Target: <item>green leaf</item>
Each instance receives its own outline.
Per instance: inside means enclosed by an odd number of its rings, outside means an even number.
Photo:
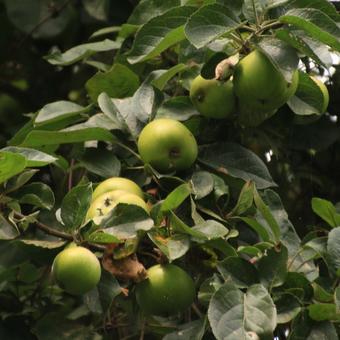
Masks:
[[[82,142],[94,140],[103,141],[114,141],[115,139],[113,135],[105,129],[101,128],[91,128],[84,126],[78,127],[73,127],[73,129],[66,129],[58,131],[51,131],[37,130],[30,132],[20,146],[25,147],[41,147],[45,145],[65,144]]]
[[[110,98],[122,98],[132,96],[139,86],[139,79],[137,75],[127,67],[123,65],[116,63],[107,73],[99,72],[92,77],[86,82],[85,86],[90,97],[92,102],[96,102],[99,95],[104,91]]]
[[[213,333],[217,340],[229,340],[250,339],[250,334],[247,335],[248,332],[254,332],[260,338],[271,337],[276,325],[276,311],[275,306],[267,290],[261,284],[253,285],[248,289],[246,294],[243,294],[237,287],[230,283],[226,283],[214,294],[210,302],[208,310],[208,317]]]
[[[300,312],[301,310],[301,306],[299,300],[293,295],[289,293],[282,293],[284,294],[280,294],[277,300],[275,300],[275,305],[277,309],[277,323],[279,324],[283,324],[291,322]]]
[[[124,121],[124,119],[119,112],[118,108],[115,105],[110,97],[104,92],[98,96],[98,104],[100,108],[103,112],[105,116],[106,117],[111,120],[116,128],[122,130],[127,130],[127,127]]]
[[[106,39],[103,41],[83,44],[73,47],[65,52],[64,53],[58,52],[54,52],[44,58],[51,64],[63,66],[70,65],[80,60],[90,57],[90,56],[99,52],[103,52],[118,49],[121,47],[121,41],[113,41]]]
[[[63,247],[66,243],[66,241],[56,241],[40,240],[22,239],[16,241],[27,245],[33,246],[38,248],[53,249],[59,248]]]
[[[259,283],[257,270],[255,266],[246,260],[242,258],[238,257],[229,257],[218,263],[217,268],[226,281],[231,279],[235,286],[239,288],[246,288],[254,284]]]
[[[195,9],[194,7],[184,6],[176,7],[169,10],[163,14],[153,18],[144,25],[141,28],[137,33],[131,50],[129,54],[128,61],[131,63],[141,62],[152,58],[158,55],[169,47],[185,39],[184,29],[184,25],[188,17],[192,14]]]
[[[18,175],[13,177],[6,182],[5,191],[6,195],[7,194],[14,191],[18,189],[27,183],[38,171],[37,169],[27,169]]]
[[[105,150],[93,148],[87,148],[85,152],[80,161],[83,166],[90,172],[100,176],[104,178],[107,178],[119,176],[121,168],[121,164],[118,158],[114,155],[112,151]]]
[[[180,325],[176,331],[171,333],[169,333],[161,340],[200,340],[203,338],[205,331],[207,320],[206,318],[201,318],[201,319]]]
[[[152,119],[159,105],[163,95],[160,91],[156,91],[152,86],[144,82],[138,89],[135,93],[133,97],[126,98],[122,99],[112,99],[113,104],[113,108],[118,112],[120,117],[122,117],[125,126],[127,126],[131,136],[137,139],[144,125]]]
[[[218,172],[223,174],[242,179],[245,181],[251,180],[255,183],[257,188],[262,189],[276,185],[271,176],[265,164],[256,154],[241,146],[233,143],[224,142],[222,143],[207,145],[200,148],[199,160],[206,165]]]
[[[110,0],[95,0],[97,1],[89,0],[83,0],[83,5],[87,13],[95,19],[103,21],[108,20],[109,13],[110,7]]]
[[[299,80],[298,87],[294,95],[289,99],[287,103],[290,108],[295,114],[303,116],[311,115],[315,114],[320,115],[324,113],[324,97],[323,93],[318,85],[311,79],[309,75],[304,72],[299,72]]]
[[[295,49],[288,45],[284,42],[276,38],[272,37],[265,37],[259,42],[258,46],[261,50],[269,59],[277,69],[281,72],[284,77],[286,81],[290,83],[292,81],[293,75],[297,68],[298,67],[299,59]]]
[[[302,8],[300,9],[294,9],[290,10],[283,15],[279,18],[280,22],[295,26],[303,30],[312,37],[328,45],[337,51],[340,51],[340,29],[336,23],[327,15],[319,10],[310,8]]]
[[[329,224],[330,226],[334,228],[340,226],[340,214],[336,211],[335,207],[330,201],[323,199],[315,197],[313,197],[312,200],[312,208],[315,214],[316,214]]]
[[[113,302],[115,297],[119,295],[122,291],[122,286],[121,288],[116,278],[110,273],[105,270],[102,270],[101,275],[101,277],[97,287],[99,295],[99,297],[102,307],[104,313],[109,310]]]
[[[22,187],[15,193],[14,197],[18,199],[20,203],[32,205],[39,208],[47,209],[49,210],[53,208],[55,201],[54,194],[50,187],[44,183],[38,182],[33,182]]]
[[[54,162],[58,159],[57,158],[45,153],[38,150],[27,148],[9,146],[2,149],[0,150],[3,151],[19,154],[25,157],[26,159],[26,166],[29,167],[41,167]]]
[[[309,314],[310,318],[316,321],[334,320],[339,321],[340,319],[340,313],[337,313],[335,304],[325,303],[323,304],[312,304],[307,307]]]
[[[89,109],[89,107],[84,107],[69,101],[59,101],[51,103],[46,105],[40,110],[35,118],[34,123],[35,126],[38,126],[49,123],[53,123],[75,116],[79,116],[83,113],[87,112]]]
[[[340,246],[339,248],[340,240],[340,227],[338,227],[331,230],[328,235],[327,247],[327,251],[330,263],[334,272],[336,272],[339,268],[340,270]]]
[[[200,238],[199,239],[203,237],[207,240],[211,240],[221,238],[227,235],[229,231],[224,225],[214,220],[205,220],[207,221],[198,224],[191,228],[194,232],[197,232],[201,234]],[[194,238],[196,238],[194,234]]]
[[[268,206],[266,205],[256,189],[255,188],[254,197],[254,201],[257,208],[267,223],[273,233],[274,239],[277,243],[280,241],[280,235],[281,233],[280,228],[277,222],[271,212]]]
[[[170,212],[170,226],[175,233],[180,233],[189,235],[196,239],[206,239],[206,235],[198,230],[196,230],[191,227],[187,225],[177,216],[171,211]]]
[[[316,63],[325,67],[329,67],[332,63],[332,59],[329,51],[327,46],[321,43],[316,40],[309,37],[301,30],[296,30],[283,28],[275,31],[275,36],[299,51],[300,53],[313,59]]]
[[[319,10],[323,12],[333,19],[335,21],[339,21],[339,15],[334,3],[331,2],[327,0],[293,0],[288,3],[287,7],[288,9],[297,8],[313,8]]]
[[[202,7],[191,16],[185,26],[185,33],[188,39],[196,48],[200,48],[223,35],[234,30],[240,25],[240,21],[233,11],[226,7],[219,4],[211,4]]]
[[[254,194],[255,186],[253,182],[249,181],[247,181],[242,188],[242,189],[238,198],[238,200],[234,208],[232,209],[231,214],[235,216],[236,216],[240,215],[244,213],[252,206],[254,198]]]
[[[5,218],[1,213],[0,215],[0,240],[10,240],[16,238],[18,235],[19,237],[19,232],[14,225],[13,225],[8,221]]]
[[[261,224],[255,219],[250,217],[238,217],[249,226],[261,237],[262,241],[267,242],[274,241],[269,230]]]
[[[288,251],[286,247],[282,246],[279,251],[274,248],[267,250],[265,255],[259,260],[258,265],[258,269],[260,281],[270,292],[273,287],[277,287],[282,285],[285,281],[287,274]]]
[[[74,8],[69,5],[65,6],[61,1],[56,1],[54,5],[59,14],[55,16],[51,16],[51,11],[50,2],[45,0],[33,1],[7,0],[3,3],[5,3],[7,15],[12,23],[21,31],[28,35],[32,35],[35,39],[51,39],[61,34],[65,30],[66,30],[71,21],[74,20]],[[49,20],[46,20],[47,16]],[[63,7],[62,10],[59,8]]]
[[[163,72],[161,72],[161,75],[153,80],[151,84],[157,88],[162,91],[170,80],[172,78],[178,73],[187,69],[188,67],[187,65],[180,63],[168,69]],[[156,71],[160,71],[162,70],[158,70]]]
[[[114,243],[120,243],[123,242],[116,237],[110,234],[105,233],[103,230],[97,230],[86,237],[86,240],[90,242],[107,244]]]
[[[336,312],[339,313],[340,313],[340,287],[337,287],[335,290],[334,294],[334,298],[336,306]]]
[[[288,218],[288,215],[284,208],[280,198],[278,194],[272,190],[268,189],[262,193],[262,197],[265,203],[269,208],[271,213],[274,217],[281,230],[281,241],[284,246],[288,248],[289,260],[294,259],[294,262],[290,270],[296,270],[305,273],[306,277],[311,281],[315,280],[318,275],[318,271],[313,261],[309,261],[304,254],[300,254],[300,249],[301,241],[296,232],[293,225]],[[258,215],[257,218],[262,224],[265,221],[260,220]]]
[[[200,287],[198,294],[198,299],[201,304],[207,307],[214,293],[224,284],[224,280],[218,274],[214,273],[212,276],[204,280]]]
[[[92,184],[80,185],[71,189],[64,197],[61,206],[61,217],[64,224],[67,230],[76,230],[81,226],[85,219],[85,217],[90,205],[92,196]]]
[[[166,12],[170,9],[174,7],[180,6],[182,4],[180,0],[141,0],[135,7],[133,11],[128,20],[128,24],[141,25],[149,21],[153,18],[157,16],[161,15]]]
[[[136,238],[138,231],[147,231],[151,229],[154,225],[153,221],[145,211],[145,210],[138,206],[130,204],[118,204],[107,216],[101,223],[105,233],[110,234],[120,239],[127,239]]]
[[[178,208],[191,193],[191,189],[189,185],[186,183],[184,183],[173,190],[166,198],[163,202],[162,204],[161,211],[163,212],[167,212],[175,209]]]
[[[174,119],[180,121],[185,121],[194,116],[199,116],[199,112],[194,108],[192,102],[188,96],[180,96],[174,97],[165,100],[159,108],[156,117],[159,118],[169,118]]]
[[[212,176],[209,172],[205,171],[198,171],[193,173],[193,175],[190,182],[192,187],[193,194],[195,195],[195,199],[200,199],[208,195],[213,191],[214,187],[214,180]]]
[[[154,244],[163,252],[170,262],[181,257],[186,254],[190,247],[190,240],[187,235],[179,234],[171,236],[172,237],[165,238],[157,234],[158,233],[149,232],[148,235]]]
[[[25,157],[21,155],[16,153],[6,152],[1,151],[0,154],[0,184],[6,181],[10,178],[18,174],[24,170],[26,166],[27,162]]]
[[[43,340],[56,340],[60,339],[85,340],[97,340],[101,337],[93,330],[92,326],[84,326],[84,324],[80,323],[76,320],[70,320],[66,318],[65,311],[61,312],[56,312],[44,313],[42,317],[38,320],[32,328],[32,332],[38,339]]]

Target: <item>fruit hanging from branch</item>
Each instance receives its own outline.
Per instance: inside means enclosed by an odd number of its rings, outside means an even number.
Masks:
[[[195,138],[187,127],[179,121],[172,119],[163,118],[161,119],[157,119],[147,124],[141,132],[138,141],[138,151],[144,163],[149,164],[157,170],[161,172],[169,172],[177,170],[184,170],[190,168],[197,158],[198,148]]]
[[[101,268],[100,263],[96,256],[91,251],[83,247],[73,246],[65,249],[58,254],[54,260],[52,267],[52,274],[59,286],[69,293],[76,295],[82,295],[93,289],[99,282],[101,274]]]
[[[172,314],[183,311],[189,307],[193,303],[195,296],[195,287],[192,279],[184,270],[177,266],[172,264],[168,264],[164,265],[156,265],[148,269],[147,274],[148,278],[140,282],[136,287],[136,295],[137,301],[142,310],[147,314],[160,315]]]

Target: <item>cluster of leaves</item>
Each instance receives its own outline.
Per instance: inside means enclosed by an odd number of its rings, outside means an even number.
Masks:
[[[337,176],[328,171],[325,179],[315,174],[314,163],[335,168],[339,163],[339,126],[335,111],[321,115],[322,95],[319,88],[302,72],[297,93],[276,115],[257,128],[243,129],[234,121],[215,122],[202,117],[193,107],[188,96],[191,80],[201,71],[210,76],[219,61],[235,53],[245,54],[255,47],[261,49],[288,80],[298,65],[305,72],[322,75],[331,69],[335,53],[340,51],[339,16],[334,6],[325,0],[152,1],[143,0],[135,7],[126,24],[102,29],[92,34],[91,41],[64,51],[54,50],[44,60],[63,70],[95,69],[97,73],[82,81],[82,95],[73,101],[61,100],[49,103],[30,115],[28,121],[14,134],[0,153],[0,337],[6,339],[74,339],[146,338],[183,339],[271,339],[274,335],[280,339],[339,339],[340,297],[338,283],[340,260],[340,208],[327,200],[304,195],[303,185],[313,183],[321,193],[338,202]],[[141,264],[149,268],[159,257],[174,261],[194,277],[198,295],[192,311],[166,318],[141,315],[134,297],[134,270]],[[193,168],[182,173],[162,174],[142,163],[136,151],[136,141],[143,125],[159,116],[181,120],[195,135],[200,147],[198,160]],[[80,298],[69,296],[56,286],[50,276],[50,266],[56,254],[72,239],[104,256],[102,278],[97,288]],[[83,222],[91,200],[92,184],[113,176],[122,176],[132,179],[144,188],[152,205],[150,216],[136,206],[119,205],[98,228]],[[25,14],[16,24],[14,14],[21,5],[12,0],[3,2],[13,23],[30,33],[35,24],[27,23]],[[90,13],[105,17],[108,1],[83,1],[82,5]],[[296,216],[301,216],[299,236],[284,207],[286,202]],[[49,29],[35,28],[33,35],[46,34],[62,27],[54,20]],[[319,219],[308,217],[309,205]],[[265,153],[274,159],[266,164],[262,159]],[[309,221],[317,222],[307,229]]]

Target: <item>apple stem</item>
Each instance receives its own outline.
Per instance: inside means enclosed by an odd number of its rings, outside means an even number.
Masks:
[[[37,220],[36,219],[33,223],[41,230],[46,233],[52,236],[55,236],[61,238],[65,240],[74,241],[74,239],[73,235],[52,228],[41,222]],[[101,251],[105,251],[105,247],[97,244],[84,242],[89,246],[89,247],[95,250]],[[14,212],[14,216],[17,218],[23,219],[28,217],[18,212]]]

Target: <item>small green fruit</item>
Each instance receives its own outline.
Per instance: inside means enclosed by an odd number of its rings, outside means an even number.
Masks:
[[[58,254],[54,260],[52,268],[52,272],[58,284],[67,292],[71,294],[78,295],[84,294],[94,288],[98,284],[101,274],[101,269],[100,264],[96,256],[89,250],[83,247],[71,247],[65,249]]]
[[[183,311],[189,307],[193,303],[195,296],[195,288],[193,280],[186,272],[176,265],[169,264],[165,265],[155,265],[147,270],[148,278],[139,283],[136,288],[136,296],[138,304],[145,313],[155,315],[159,315],[172,314]]]
[[[277,109],[286,103],[289,98],[295,93],[298,85],[298,74],[297,70],[293,75],[292,83],[288,83],[283,76],[275,67],[272,63],[262,52],[255,50],[242,59],[236,66],[233,76],[234,90],[240,102],[249,107],[254,112],[266,114]]]
[[[143,199],[144,195],[141,189],[137,184],[130,180],[125,178],[119,177],[113,177],[106,180],[105,180],[98,185],[94,191],[92,196],[92,200],[94,200],[99,196],[104,193],[116,190],[120,190],[125,191],[138,196]]]
[[[221,119],[230,117],[235,112],[235,98],[233,88],[233,84],[231,80],[224,82],[214,79],[206,79],[199,75],[192,82],[190,90],[190,97],[195,108],[204,116],[210,118]]]
[[[139,206],[148,212],[148,208],[146,204],[139,196],[120,190],[116,190],[107,192],[97,197],[91,204],[87,213],[86,220],[90,220],[92,219],[95,223],[99,225],[103,219],[116,205],[120,203],[131,204]]]
[[[183,124],[176,120],[163,118],[165,119],[156,119],[145,126],[141,132],[138,141],[138,151],[144,163],[149,164],[157,170],[161,172],[168,172],[176,170],[182,170],[187,169],[196,161],[198,150],[195,138],[192,134]]]

